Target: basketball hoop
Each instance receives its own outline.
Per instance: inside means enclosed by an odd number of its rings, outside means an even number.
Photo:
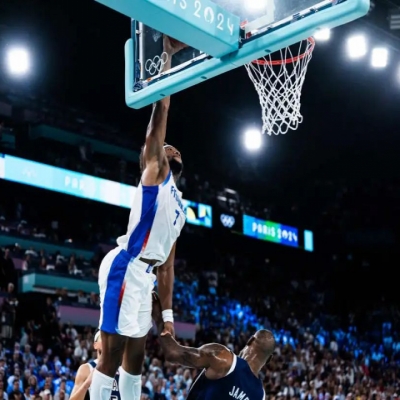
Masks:
[[[315,40],[311,37],[293,46],[285,48],[273,54],[269,54],[262,58],[245,65],[251,79],[259,96],[260,103],[262,108],[263,132],[272,135],[286,134],[289,129],[296,130],[302,122],[303,118],[300,112],[301,104],[301,93],[307,70],[315,45]]]

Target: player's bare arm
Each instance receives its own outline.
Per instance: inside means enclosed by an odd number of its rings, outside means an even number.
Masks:
[[[166,310],[172,309],[173,297],[174,275],[174,263],[175,259],[176,241],[172,248],[168,258],[165,263],[157,268],[157,274],[158,290],[161,306],[161,311]],[[160,332],[163,334],[169,333],[174,337],[174,330],[172,322],[165,322],[163,328]]]
[[[195,348],[182,346],[169,334],[165,334],[160,337],[160,344],[165,356],[166,360],[170,362],[180,364],[187,367],[201,369],[207,369],[206,375],[212,379],[218,379],[224,377],[228,373],[233,361],[233,354],[225,346],[214,343],[205,345],[199,348]],[[160,301],[157,294],[153,293],[153,305],[152,316],[157,326],[159,332],[161,332],[164,324],[162,318]]]
[[[169,164],[164,149],[164,144],[166,136],[167,122],[168,114],[170,103],[170,96],[166,96],[158,102],[154,103],[151,117],[147,130],[145,144],[143,152],[143,159],[145,167],[142,176],[142,185],[157,185],[163,182],[167,175],[169,170]],[[164,35],[164,51],[167,55],[167,60],[163,68],[163,73],[171,68],[171,61],[174,54],[183,49],[185,45]]]
[[[75,383],[72,392],[70,396],[70,400],[84,400],[86,394],[91,384],[92,376],[94,369],[91,370],[88,364],[84,364],[79,367],[75,379]]]

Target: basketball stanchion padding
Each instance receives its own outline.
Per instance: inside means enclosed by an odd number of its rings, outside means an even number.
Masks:
[[[311,37],[295,45],[282,49],[275,53],[267,55],[250,63],[246,64],[246,68],[258,94],[262,110],[263,133],[279,135],[287,133],[289,130],[296,130],[302,122],[303,118],[301,114],[301,94],[307,71],[308,66],[311,59],[315,45],[315,40]]]

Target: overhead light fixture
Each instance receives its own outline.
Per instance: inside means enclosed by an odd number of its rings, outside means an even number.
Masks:
[[[29,72],[30,66],[30,57],[29,53],[25,48],[19,47],[14,47],[16,48],[11,48],[7,50],[6,60],[9,72],[13,75],[24,75]]]
[[[331,30],[327,28],[326,28],[318,30],[315,34],[314,37],[317,41],[327,41],[330,39],[331,35]]]
[[[388,62],[388,50],[385,48],[375,48],[372,50],[371,59],[371,66],[375,68],[384,68],[387,66]]]
[[[367,53],[367,43],[366,39],[364,35],[357,35],[350,37],[347,41],[347,50],[350,58],[355,59],[360,58],[366,55]]]
[[[245,132],[244,137],[244,142],[245,146],[248,150],[253,151],[257,150],[261,147],[262,143],[262,136],[261,132],[257,129],[250,129]]]

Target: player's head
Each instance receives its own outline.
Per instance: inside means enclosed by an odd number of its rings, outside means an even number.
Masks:
[[[94,341],[93,346],[94,348],[97,352],[98,356],[100,356],[102,351],[102,343],[100,330],[96,330],[94,337]]]
[[[173,174],[175,181],[179,179],[182,173],[183,169],[183,164],[181,154],[174,146],[164,143],[164,150],[166,154],[172,174]],[[145,168],[144,158],[143,160],[144,145],[141,150],[140,157],[139,159],[141,172],[142,174]]]
[[[164,148],[170,167],[172,173],[175,179],[175,181],[179,179],[183,171],[183,164],[181,156],[181,154],[174,146],[164,143]]]
[[[262,369],[264,365],[268,363],[271,359],[275,349],[275,339],[272,332],[264,329],[263,329],[256,332],[248,341],[246,345],[242,350],[239,355],[241,357],[245,359],[249,362],[251,362],[252,366],[258,371]]]

